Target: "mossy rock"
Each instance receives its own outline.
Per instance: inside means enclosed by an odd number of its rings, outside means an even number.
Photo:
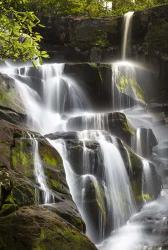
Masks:
[[[80,231],[85,233],[86,232],[86,228],[85,224],[79,214],[76,207],[74,207],[74,205],[72,201],[67,199],[64,200],[56,203],[51,206],[46,204],[44,207],[45,207],[51,211],[54,212],[65,220],[69,222],[70,224],[75,226]]]
[[[136,204],[138,208],[141,208],[145,202],[147,202],[151,201],[155,199],[159,196],[161,189],[162,185],[161,183],[160,176],[158,175],[154,166],[151,162],[149,162],[151,171],[150,179],[153,183],[153,188],[150,188],[150,190],[148,190],[148,183],[146,183],[145,178],[143,162],[144,159],[138,155],[128,146],[124,143],[118,138],[115,143],[119,150],[123,159],[129,178],[133,194]]]
[[[60,171],[63,170],[64,170],[62,160],[58,152],[50,145],[49,144],[45,139],[41,139],[40,141],[39,139],[39,153],[41,157],[41,159],[43,163],[46,167],[53,168]]]
[[[96,250],[96,248],[86,237],[60,217],[56,215],[56,214],[41,207],[24,207],[15,212],[7,216],[0,218],[0,249],[7,250],[11,249],[16,250],[49,250],[47,249],[56,250],[92,250]]]
[[[46,166],[45,171],[45,173],[47,177],[47,183],[50,189],[51,189],[57,192],[65,194],[69,194],[69,192],[65,179],[65,174],[63,172],[56,170],[52,168],[47,168]]]
[[[19,207],[15,204],[4,204],[1,209],[0,212],[0,217],[9,215],[11,213],[17,210],[18,208]]]
[[[0,182],[0,191],[1,189],[0,196],[0,215],[6,214],[11,212],[21,206],[27,205],[31,205],[36,203],[36,199],[35,190],[37,187],[27,179],[24,177],[11,171],[4,167],[0,167],[0,177],[2,177],[2,179]]]
[[[0,74],[0,105],[5,107],[10,108],[16,111],[17,112],[25,113],[25,110],[23,105],[20,100],[19,95],[19,94],[14,87],[14,81],[6,75],[4,75]]]
[[[1,208],[3,204],[6,199],[10,193],[12,188],[12,185],[9,174],[5,169],[6,168],[1,167],[0,170],[0,206]]]
[[[13,148],[12,146],[11,155],[11,162],[13,170],[14,170],[21,173],[25,176],[34,180],[34,169],[33,154],[32,150],[33,150],[32,142],[33,141],[27,138],[18,138],[20,139],[15,139],[15,142]]]
[[[83,189],[82,187],[83,193],[83,206],[87,220],[87,224],[89,234],[92,240],[97,243],[101,242],[104,238],[104,237],[108,237],[112,229],[112,219],[109,213],[108,208],[108,204],[107,206],[108,201],[106,200],[105,191],[102,184],[98,181],[95,178],[95,180],[89,176],[88,176],[82,181],[83,183]],[[100,229],[100,225],[102,225],[103,229],[101,231]]]

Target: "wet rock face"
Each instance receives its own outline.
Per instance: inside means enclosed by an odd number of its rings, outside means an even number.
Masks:
[[[55,213],[48,210],[44,208],[40,207],[30,206],[32,207],[23,207],[7,216],[0,218],[0,248],[5,250],[12,249],[22,250],[23,249],[29,250],[36,249],[51,249],[56,250],[61,249],[70,250],[68,249],[86,250],[84,249],[92,250],[96,250],[96,248],[88,239],[65,220]]]
[[[111,231],[113,228],[112,216],[109,212],[108,210],[107,201],[105,195],[105,191],[100,182],[94,183],[94,181],[88,175],[83,182],[83,207],[85,210],[85,215],[86,217],[89,221],[89,233],[92,238],[93,241],[97,243],[102,241],[104,238],[109,236]]]
[[[67,142],[66,140],[66,144],[68,155],[72,168],[76,174],[80,175],[85,174],[91,174],[96,175],[96,176],[101,178],[103,175],[103,161],[100,146],[96,141],[86,141],[84,145],[82,141],[76,140],[77,141],[72,140],[68,140]]]
[[[11,112],[15,110],[17,112],[21,115],[20,113],[25,114],[25,110],[23,105],[20,100],[19,95],[15,89],[14,87],[14,83],[12,79],[6,75],[0,73],[0,106],[2,110],[5,106],[6,108],[6,110],[9,109],[8,111],[12,111]],[[11,109],[13,110],[10,110]]]
[[[99,242],[102,238],[103,240],[102,231],[107,238],[113,228],[113,214],[108,208],[107,204],[108,202],[104,186],[106,182],[104,160],[99,142],[93,139],[83,141],[77,138],[77,132],[66,132],[61,135],[61,133],[51,134],[49,136],[52,140],[63,138],[65,142],[69,161],[72,169],[75,175],[78,191],[77,199],[79,203],[83,208],[85,212],[85,216],[89,225],[90,230],[89,234],[94,242]],[[153,200],[159,196],[161,188],[161,181],[153,165],[150,166],[151,170],[152,188],[154,185],[154,189],[149,189],[150,184],[148,179],[144,179],[144,172],[142,159],[137,155],[125,144],[118,138],[113,138],[114,142],[113,142],[119,150],[124,162],[129,178],[137,209],[141,209],[145,202]],[[104,135],[107,139],[112,140],[109,134],[104,132]],[[116,113],[114,117],[124,117],[120,114]]]
[[[158,143],[158,142],[152,129],[140,128],[139,127],[132,137],[132,146],[136,153],[137,153],[145,158],[150,159],[152,157],[152,153],[153,149]]]
[[[79,116],[72,118],[69,119],[67,124],[67,128],[71,130],[76,130],[81,131],[87,129],[93,130],[96,129],[104,130],[108,131],[113,135],[120,138],[121,139],[129,145],[131,145],[131,139],[135,132],[134,128],[130,125],[124,113],[118,112],[114,112],[112,113],[98,113],[95,115],[90,114],[90,116]]]
[[[163,186],[166,188],[167,188],[168,172],[167,168],[168,166],[168,143],[166,140],[161,143],[160,143],[153,148],[153,152],[152,157],[153,161],[155,161],[158,167],[158,171],[162,177],[163,182]]]
[[[51,18],[44,17],[41,22],[45,24],[46,28],[40,31],[44,37],[44,48],[48,50],[53,60],[60,62],[109,62],[119,60],[121,59],[121,52],[123,21],[123,17],[115,17],[91,19],[83,18],[74,18],[72,17],[62,18],[51,17]],[[168,25],[167,10],[168,12],[168,5],[161,6],[134,13],[132,28],[132,44],[129,56],[131,60],[141,61],[141,63],[146,65],[146,68],[151,69],[150,75],[144,71],[144,82],[146,97],[150,100],[160,102],[160,100],[167,102],[168,96],[167,82],[168,80],[168,65],[167,54],[168,35],[167,31]],[[142,73],[139,78],[142,78]]]
[[[28,136],[27,130],[24,126],[24,123],[20,123],[20,126],[12,123],[12,119],[5,120],[6,117],[11,118],[11,114],[8,109],[2,112],[6,115],[1,117],[0,124],[0,226],[1,230],[0,235],[0,248],[6,250],[11,249],[34,249],[38,248],[49,249],[57,249],[62,246],[66,249],[96,249],[92,243],[80,232],[85,232],[85,225],[80,216],[69,192],[65,177],[62,161],[57,151],[52,148],[45,139],[38,134],[30,131]],[[55,195],[55,204],[52,205],[52,208],[43,209],[42,207],[33,207],[42,200],[43,193],[38,184],[34,175],[33,148],[32,146],[33,142],[30,138],[30,134],[38,140],[39,152],[46,176],[46,180],[49,187]],[[5,236],[10,230],[10,238]],[[16,115],[20,116],[15,112]]]
[[[76,62],[87,61],[98,62],[120,59],[121,55],[119,51],[121,51],[123,18],[121,17],[95,18],[97,19],[66,17],[68,18],[42,17],[42,22],[46,25],[47,29],[41,31],[45,39],[44,47],[50,51],[53,58],[57,52],[57,60],[64,61],[71,61]],[[139,54],[147,55],[147,53],[151,54],[156,52],[163,53],[168,51],[165,50],[166,42],[161,39],[160,42],[161,47],[158,46],[158,39],[149,39],[154,34],[156,29],[160,38],[164,35],[167,42],[167,36],[166,27],[168,21],[167,14],[167,5],[163,6],[157,7],[142,11],[135,12],[133,20],[132,36],[134,53]],[[150,40],[148,50],[144,45]],[[158,24],[161,29],[157,29]]]

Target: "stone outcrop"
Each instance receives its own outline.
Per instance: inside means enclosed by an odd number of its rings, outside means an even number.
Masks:
[[[120,59],[120,54],[122,41],[123,23],[123,17],[119,16],[120,17],[92,18],[92,19],[81,17],[40,17],[46,26],[46,29],[42,31],[44,38],[44,46],[50,51],[52,56],[57,55],[58,60],[65,61],[77,61],[79,62],[84,61],[99,62],[113,60],[116,58]],[[133,49],[132,53],[148,55],[146,53],[159,53],[163,55],[167,53],[166,42],[168,38],[166,33],[168,20],[167,13],[168,5],[161,6],[141,11],[135,12],[133,20],[132,31],[132,39]],[[159,48],[159,40],[161,45]],[[148,49],[145,45],[149,45]],[[154,34],[156,30],[158,33]],[[150,36],[154,35],[154,37]]]
[[[0,248],[5,250],[12,249],[23,250],[21,249],[31,250],[42,249],[46,250],[51,249],[56,250],[60,249],[61,250],[86,250],[84,249],[92,250],[96,250],[96,247],[89,241],[85,235],[81,234],[78,230],[57,214],[52,212],[45,208],[41,207],[33,206],[28,207],[24,207],[20,208],[14,213],[9,214],[8,216],[0,217]]]
[[[60,62],[110,62],[122,59],[121,58],[121,49],[123,29],[123,17],[92,18],[92,19],[81,17],[63,17],[59,18],[55,17],[40,17],[46,28],[40,31],[44,37],[43,47],[50,53],[52,62],[52,60]],[[164,5],[158,7],[136,12],[134,14],[132,26],[132,42],[130,52],[127,58],[140,62],[145,65],[146,70],[137,73],[137,78],[142,80],[142,75],[144,75],[143,84],[147,98],[152,102],[154,101],[159,102],[167,102],[168,91],[167,87],[168,73],[168,46],[167,48],[168,40],[167,30],[168,28],[168,18],[167,13],[168,9],[168,5]]]
[[[36,249],[80,249],[96,249],[94,245],[84,235],[85,229],[85,225],[80,216],[69,192],[65,176],[62,160],[57,152],[48,144],[47,140],[38,134],[27,130],[23,123],[12,119],[14,114],[14,118],[23,116],[15,111],[3,108],[3,112],[0,112],[0,249],[8,250],[9,249],[25,249],[29,250]],[[46,176],[46,180],[49,187],[53,193],[55,202],[50,206],[37,206],[37,203],[41,201],[43,194],[34,175],[33,148],[33,139],[30,138],[30,135],[38,140],[39,152]]]

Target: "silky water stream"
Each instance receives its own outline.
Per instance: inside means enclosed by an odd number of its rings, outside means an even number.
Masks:
[[[35,70],[35,77],[31,72],[32,68],[28,66],[14,67],[16,66],[9,66],[1,70],[2,73],[6,73],[14,80],[16,88],[25,107],[27,115],[27,123],[30,129],[38,132],[43,135],[50,134],[48,138],[49,143],[57,150],[62,157],[66,175],[66,179],[73,199],[77,206],[86,224],[87,234],[90,239],[102,250],[130,250],[161,249],[156,241],[157,237],[150,236],[144,231],[145,226],[142,222],[145,214],[153,213],[155,209],[161,212],[165,209],[167,202],[165,195],[161,196],[156,190],[155,185],[157,184],[153,178],[154,174],[156,175],[155,165],[150,157],[151,137],[154,145],[155,139],[159,144],[162,140],[160,133],[160,128],[154,126],[154,116],[146,112],[145,108],[145,102],[140,88],[136,80],[136,64],[122,60],[123,61],[112,63],[111,95],[112,101],[112,105],[107,112],[96,112],[92,109],[91,102],[93,100],[88,100],[84,90],[80,88],[77,82],[64,73],[64,64],[46,64]],[[55,201],[51,190],[49,190],[38,150],[38,141],[33,137],[34,159],[35,176],[44,194],[43,203],[51,203]],[[115,135],[111,129],[111,123],[109,119],[109,114],[118,113],[123,114],[127,119],[133,135],[129,145],[119,139],[120,135]],[[126,56],[130,31],[130,23],[134,13],[130,13],[125,20],[125,28],[123,48],[123,60]],[[135,101],[133,106],[131,101],[130,108],[124,109],[122,103],[122,111],[119,104],[117,111],[115,105],[114,98],[116,90],[120,93],[118,103],[121,102],[123,93],[128,99]],[[134,182],[135,172],[133,168],[133,156],[137,159],[142,169],[140,180],[140,184]],[[140,191],[143,201],[139,204],[134,190],[136,184],[140,186]],[[151,202],[151,196],[154,199],[159,196],[159,199]],[[59,138],[55,139],[52,133],[56,133]],[[158,248],[151,248],[158,245]],[[68,140],[65,135],[69,135]]]

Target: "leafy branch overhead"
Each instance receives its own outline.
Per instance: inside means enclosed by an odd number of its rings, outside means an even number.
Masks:
[[[8,58],[15,60],[19,59],[25,61],[32,60],[33,64],[37,64],[38,62],[42,63],[42,58],[47,58],[48,56],[47,52],[40,50],[39,44],[42,38],[42,36],[33,29],[40,25],[40,21],[32,11],[23,11],[18,8],[28,0],[12,1],[14,0],[8,0],[4,2],[0,1],[0,57],[2,61]]]

